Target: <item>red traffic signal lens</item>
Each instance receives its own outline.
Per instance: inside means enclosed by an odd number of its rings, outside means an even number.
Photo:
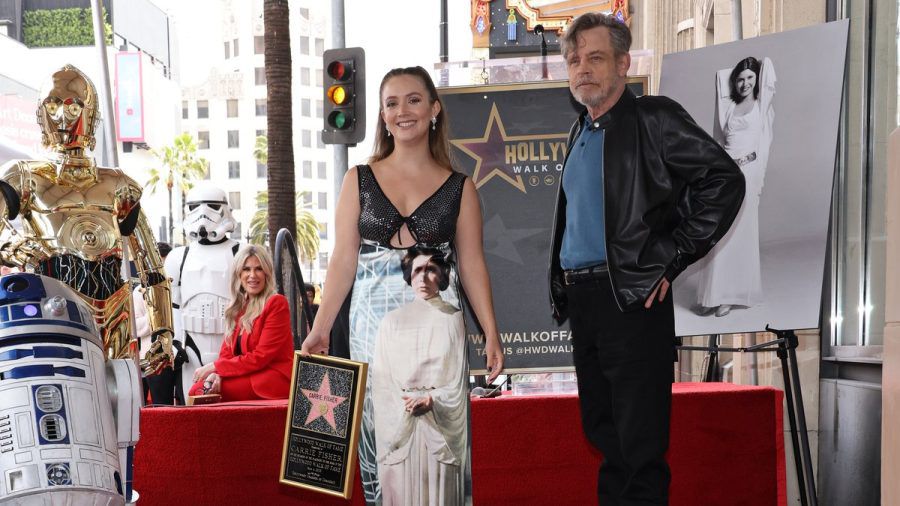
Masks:
[[[330,126],[341,131],[350,127],[351,123],[349,115],[342,111],[333,111],[328,118],[328,122]]]
[[[346,79],[349,75],[349,69],[347,65],[343,62],[339,61],[334,61],[329,64],[327,68],[327,72],[329,76],[333,79],[338,80],[342,80]]]
[[[338,105],[344,105],[349,102],[350,96],[347,90],[344,86],[338,85],[334,85],[329,88],[327,94],[329,99],[333,104]]]

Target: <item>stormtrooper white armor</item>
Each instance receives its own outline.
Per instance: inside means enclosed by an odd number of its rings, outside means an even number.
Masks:
[[[208,183],[200,183],[188,192],[186,201],[187,212],[183,227],[191,241],[188,246],[175,248],[168,256],[165,263],[165,270],[171,279],[175,343],[178,353],[176,359],[176,397],[183,403],[192,384],[193,373],[199,366],[212,362],[217,358],[225,332],[224,312],[231,299],[230,281],[234,256],[242,244],[228,237],[236,225],[224,191]]]
[[[105,359],[106,354],[90,306],[73,290],[58,280],[30,273],[18,273],[0,277],[0,503],[20,505],[123,505],[130,486],[130,471],[133,445],[137,441],[140,394],[137,365],[133,359]]]

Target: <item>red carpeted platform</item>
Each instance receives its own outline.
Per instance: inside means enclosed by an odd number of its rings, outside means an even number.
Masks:
[[[341,500],[278,484],[278,478],[286,412],[286,400],[181,408],[147,408],[142,411],[141,438],[136,450],[135,485],[144,506],[181,504],[202,505],[364,505],[357,475],[353,501]],[[786,501],[782,392],[771,388],[713,384],[674,384],[672,435],[669,454],[673,480],[670,492],[672,505],[785,505]],[[595,485],[600,455],[590,447],[581,432],[576,396],[506,397],[474,400],[472,410],[473,438],[472,445],[474,505],[560,506],[596,504]]]

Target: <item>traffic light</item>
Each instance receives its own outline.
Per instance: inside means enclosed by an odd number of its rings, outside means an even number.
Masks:
[[[339,144],[354,145],[363,140],[365,136],[365,55],[362,47],[332,49],[325,51],[323,56],[324,82],[324,129],[322,135],[324,144]]]

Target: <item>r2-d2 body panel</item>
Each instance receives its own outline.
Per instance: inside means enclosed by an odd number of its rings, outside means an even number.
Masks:
[[[124,505],[125,479],[120,471],[117,430],[108,389],[105,356],[97,329],[88,307],[78,295],[60,281],[35,274],[17,273],[0,278],[0,504],[31,505]]]

